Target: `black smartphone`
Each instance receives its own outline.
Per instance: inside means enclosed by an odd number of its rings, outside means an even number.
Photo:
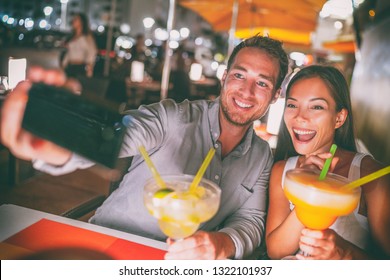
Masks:
[[[36,83],[31,86],[22,124],[22,127],[37,136],[50,141],[89,159],[110,168],[115,168],[119,153],[122,144],[125,128],[122,122],[122,116],[117,109],[110,106],[99,99],[95,100],[90,97],[81,95],[76,95],[66,89],[47,85],[40,83]]]

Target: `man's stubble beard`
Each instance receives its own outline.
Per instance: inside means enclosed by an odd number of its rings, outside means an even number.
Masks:
[[[252,124],[255,121],[250,119],[244,122],[238,122],[232,119],[231,115],[227,106],[224,105],[223,98],[221,98],[220,101],[220,106],[222,110],[222,112],[225,118],[230,124],[240,127],[245,127]]]

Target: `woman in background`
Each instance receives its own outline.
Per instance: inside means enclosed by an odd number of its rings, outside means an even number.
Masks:
[[[97,51],[96,43],[92,34],[89,28],[88,20],[85,14],[81,13],[78,13],[74,15],[72,22],[72,26],[73,32],[71,38],[67,42],[66,46],[67,50],[63,59],[62,64],[68,77],[72,77],[76,78],[81,76],[92,77]]]
[[[385,176],[361,186],[362,193],[360,203],[353,213],[347,216],[339,217],[329,229],[323,230],[311,230],[304,227],[295,214],[294,206],[285,196],[283,190],[283,180],[287,170],[301,167],[322,169],[325,160],[332,155],[328,152],[333,142],[338,146],[331,168],[332,172],[352,180],[362,177],[382,168],[381,164],[374,160],[371,155],[357,152],[353,128],[353,120],[348,86],[342,74],[334,67],[316,65],[307,67],[301,70],[291,79],[286,92],[286,105],[275,155],[275,163],[271,173],[269,193],[270,197],[266,228],[266,240],[268,256],[273,259],[280,259],[296,253],[299,248],[309,255],[296,254],[296,259],[353,259],[390,258],[390,175]]]

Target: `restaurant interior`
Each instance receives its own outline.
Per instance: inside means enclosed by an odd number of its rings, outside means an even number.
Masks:
[[[109,103],[122,109],[135,109],[143,104],[150,104],[169,97],[176,100],[214,99],[218,96],[221,76],[226,67],[226,60],[233,47],[245,38],[257,34],[264,34],[282,41],[289,55],[291,69],[297,69],[311,64],[324,63],[336,66],[342,71],[350,85],[360,150],[374,154],[375,158],[389,166],[390,161],[390,133],[387,122],[390,118],[390,100],[388,96],[390,85],[389,56],[379,56],[373,65],[367,62],[371,50],[387,52],[380,40],[389,43],[389,36],[382,38],[375,36],[375,26],[389,20],[390,5],[388,1],[374,0],[328,0],[288,1],[235,0],[227,1],[201,0],[87,1],[23,1],[0,1],[0,49],[1,103],[17,83],[26,78],[25,73],[32,64],[56,69],[61,66],[61,56],[64,51],[64,40],[70,32],[70,19],[75,12],[83,12],[88,15],[98,50],[93,77],[79,79],[83,94]],[[99,164],[84,170],[78,170],[67,175],[54,176],[35,170],[30,162],[16,158],[2,145],[0,151],[0,205],[12,204],[87,222],[95,210],[108,196],[119,179],[118,173]],[[268,141],[271,148],[275,148],[279,126],[285,100],[281,97],[262,119],[255,122],[254,129],[258,136]],[[135,49],[138,42],[142,43],[142,58],[136,60]],[[373,76],[362,80],[358,72],[365,68]],[[129,162],[119,161],[116,170],[124,170]],[[29,9],[32,2],[36,8],[33,13]]]

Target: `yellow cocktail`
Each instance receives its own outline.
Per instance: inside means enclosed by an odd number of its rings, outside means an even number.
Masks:
[[[144,190],[144,202],[149,212],[157,219],[162,232],[171,238],[175,239],[179,239],[187,237],[193,234],[198,228],[201,223],[210,219],[215,215],[219,208],[221,191],[219,187],[209,180],[203,179],[201,181],[194,191],[188,191],[190,185],[195,176],[185,175],[173,175],[171,176],[161,176],[166,185],[167,189],[162,190],[155,180],[151,179],[147,181]]]
[[[308,228],[318,230],[326,229],[334,223],[338,216],[348,215],[357,207],[360,197],[360,188],[356,188],[348,191],[340,188],[348,183],[347,179],[336,174],[328,173],[324,181],[318,181],[320,173],[312,170],[301,169],[287,170],[284,185],[284,191],[288,199],[295,205],[295,209],[298,219]]]

